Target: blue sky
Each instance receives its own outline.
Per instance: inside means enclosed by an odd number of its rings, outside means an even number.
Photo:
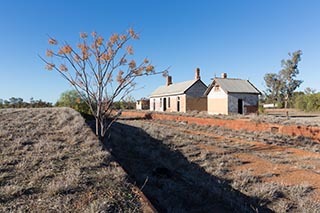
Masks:
[[[2,2],[0,9],[0,43],[1,47],[0,56],[0,98],[21,97],[27,101],[31,98],[54,102],[58,99],[60,94],[65,91],[71,89],[70,85],[56,73],[45,70],[44,65],[37,55],[44,55],[48,45],[48,35],[75,45],[79,39],[79,32],[89,32],[96,31],[107,38],[112,33],[120,33],[131,27],[140,32],[140,40],[134,42],[135,55],[137,59],[148,57],[159,71],[169,67],[169,71],[173,78],[173,82],[178,82],[193,79],[195,67],[201,68],[201,77],[204,82],[209,84],[213,76],[224,72],[228,73],[228,77],[248,79],[252,82],[261,90],[265,90],[263,78],[266,72],[278,72],[281,68],[281,60],[288,58],[288,53],[300,49],[304,52],[299,66],[300,72],[298,78],[305,81],[298,90],[310,87],[320,91],[320,68],[320,1],[312,0],[241,0],[223,0],[219,1],[211,0],[135,0],[109,1],[105,0],[75,1],[59,0],[55,1],[35,0],[13,0]],[[159,75],[137,80],[138,87],[144,87],[132,93],[136,99],[147,96],[160,85],[165,84],[165,79]]]

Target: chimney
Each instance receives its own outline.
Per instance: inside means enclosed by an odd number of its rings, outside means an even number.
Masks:
[[[200,68],[196,68],[195,73],[195,80],[199,80],[200,78]]]
[[[225,78],[223,79],[227,78],[227,73],[221,73],[221,78]]]
[[[167,75],[169,76],[167,76],[167,81],[166,85],[168,86],[172,84],[172,76]]]

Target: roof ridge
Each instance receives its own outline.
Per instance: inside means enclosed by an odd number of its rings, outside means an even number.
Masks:
[[[196,81],[196,79],[192,79],[194,80],[188,80],[175,83],[170,84],[169,86],[175,84],[183,83],[187,82]],[[166,86],[165,84],[164,86]]]
[[[166,85],[162,85],[158,87],[155,91],[153,91],[149,97],[161,95],[168,94],[178,94],[183,93],[198,81],[199,81],[203,82],[199,79],[194,79],[186,81],[171,84],[168,86]]]
[[[219,79],[232,80],[242,80],[247,81],[247,80],[239,78],[228,78],[230,77],[227,78],[215,77],[215,79]]]

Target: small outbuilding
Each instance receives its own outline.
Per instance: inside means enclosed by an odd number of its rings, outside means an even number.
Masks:
[[[261,93],[249,80],[245,80],[232,78],[227,78],[227,73],[222,73],[221,78],[215,77],[213,81],[209,86],[205,93],[207,97],[207,106],[208,114],[241,114],[258,113],[258,106],[259,96]]]
[[[203,111],[207,111],[207,100],[205,96],[204,97],[204,93],[207,89],[207,86],[201,81],[200,76],[200,70],[198,67],[195,72],[195,79],[183,82],[172,84],[172,77],[168,75],[166,85],[161,86],[156,89],[150,96],[150,110],[153,111],[181,112],[192,111],[192,110]]]
[[[136,109],[139,110],[148,110],[150,106],[150,100],[148,99],[139,99],[141,100],[137,100],[136,103]]]

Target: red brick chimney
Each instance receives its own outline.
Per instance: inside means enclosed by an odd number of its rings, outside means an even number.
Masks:
[[[195,73],[195,80],[199,80],[200,78],[200,68],[196,68]]]
[[[172,84],[172,76],[167,75],[169,76],[167,76],[167,81],[166,85],[168,86]]]

